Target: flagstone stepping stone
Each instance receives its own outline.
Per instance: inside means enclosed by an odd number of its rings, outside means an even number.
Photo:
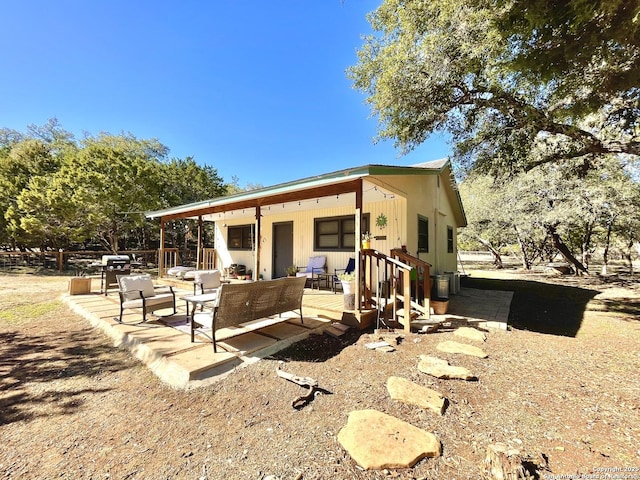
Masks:
[[[471,380],[477,380],[476,376],[472,374],[469,370],[463,367],[449,365],[448,361],[434,357],[424,355],[420,355],[420,360],[418,364],[418,370],[425,373],[441,379],[458,379],[470,381]]]
[[[487,338],[486,334],[481,331],[471,327],[460,327],[454,331],[454,335],[462,337],[467,339],[481,342],[485,342]]]
[[[456,354],[464,354],[481,358],[485,358],[488,356],[483,350],[478,347],[471,345],[466,344],[453,341],[446,341],[439,343],[436,347],[436,349],[442,352]]]
[[[438,392],[415,383],[409,380],[399,377],[392,376],[387,379],[387,389],[392,399],[421,407],[421,408],[428,409],[440,415],[444,413],[446,401],[444,397]]]
[[[359,466],[365,469],[410,468],[423,458],[428,457],[436,457],[441,455],[441,444],[435,435],[394,417],[372,409],[350,412],[347,423],[338,434],[338,440]]]

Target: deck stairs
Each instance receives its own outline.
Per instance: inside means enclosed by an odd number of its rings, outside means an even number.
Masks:
[[[388,256],[375,250],[361,250],[361,290],[363,294],[363,307],[377,309],[377,328],[390,327],[394,328],[399,327],[408,332],[413,330],[428,331],[438,324],[431,319],[429,303],[430,287],[430,278],[429,274],[430,264],[408,254],[405,250],[395,249]],[[406,309],[407,302],[409,306],[409,321],[404,320],[407,316]],[[404,301],[408,298],[409,302]]]

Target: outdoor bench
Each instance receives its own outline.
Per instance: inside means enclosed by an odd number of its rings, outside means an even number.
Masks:
[[[221,285],[216,305],[210,311],[194,312],[190,319],[192,339],[198,326],[211,328],[214,353],[217,352],[216,341],[216,331],[223,328],[237,326],[251,321],[279,315],[286,312],[298,310],[303,324],[302,307],[302,299],[305,285],[306,277],[290,277],[279,279],[238,284],[233,283]],[[247,330],[239,330],[235,335],[245,334]]]

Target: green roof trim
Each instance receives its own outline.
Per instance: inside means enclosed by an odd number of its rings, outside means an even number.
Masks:
[[[316,176],[308,177],[284,183],[249,191],[169,208],[145,213],[146,218],[157,218],[162,216],[178,214],[202,208],[255,199],[338,182],[345,182],[370,176],[413,175],[437,175],[443,172],[450,164],[448,158],[442,159],[410,166],[400,166],[372,164],[349,168]]]

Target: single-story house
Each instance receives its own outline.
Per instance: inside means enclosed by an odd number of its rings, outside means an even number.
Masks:
[[[146,213],[147,218],[159,218],[161,223],[161,253],[164,248],[164,223],[171,220],[189,218],[198,220],[200,227],[205,222],[215,222],[215,266],[220,269],[243,265],[252,272],[253,279],[270,279],[286,276],[289,265],[305,266],[312,257],[325,257],[325,268],[327,272],[345,268],[350,258],[359,258],[365,251],[383,257],[394,252],[406,252],[410,257],[429,264],[430,275],[457,270],[457,229],[466,226],[466,217],[449,160],[445,158],[411,166],[365,165],[218,198]],[[367,269],[362,262],[356,262],[357,275],[363,281]],[[160,254],[160,275],[173,265],[163,264],[165,256]],[[365,250],[360,240],[366,232],[372,239]],[[199,240],[198,264],[202,266],[204,247]],[[359,283],[361,288],[375,290],[375,286]],[[394,257],[402,263],[406,259]]]

